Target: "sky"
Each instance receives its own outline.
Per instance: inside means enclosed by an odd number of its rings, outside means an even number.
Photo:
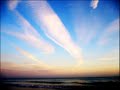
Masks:
[[[119,75],[119,0],[60,0],[37,0],[33,1],[29,0],[6,0],[1,2],[1,72],[3,76],[10,77],[67,77],[90,76],[98,76]]]

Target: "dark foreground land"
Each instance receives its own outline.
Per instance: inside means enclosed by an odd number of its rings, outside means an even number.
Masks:
[[[101,81],[101,79],[97,80],[83,80],[85,81],[81,80],[83,81],[79,80],[74,80],[68,79],[70,80],[63,79],[65,80],[51,80],[53,81],[49,80],[19,80],[21,81],[17,80],[7,81],[7,84],[6,81],[2,82],[1,84],[1,88],[0,90],[120,90],[120,83],[119,79],[115,80],[106,80],[102,79]]]
[[[6,85],[2,86],[2,89],[0,90],[4,89],[2,90],[87,90],[85,89],[90,90],[110,90],[108,89],[113,90],[120,90],[120,84],[117,82],[113,82],[99,83],[100,82],[96,83],[90,84],[90,86],[53,86],[55,87],[51,86],[53,87],[49,86],[44,86],[46,85],[42,86],[44,85],[40,86],[24,86],[10,85]]]

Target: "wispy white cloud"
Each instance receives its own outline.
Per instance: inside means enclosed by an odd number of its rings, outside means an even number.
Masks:
[[[37,31],[38,30],[34,30],[36,29],[23,17],[15,8],[15,7],[16,5],[17,7],[18,2],[16,1],[11,1],[11,3],[10,1],[8,5],[11,11],[12,10],[13,10],[15,15],[17,16],[17,20],[18,26],[19,24],[22,28],[22,30],[20,30],[24,32],[7,32],[6,33],[14,36],[24,41],[30,45],[36,48],[41,50],[46,53],[53,53],[54,51],[54,47],[49,43],[42,38]],[[13,6],[11,4],[15,3],[16,2],[16,3],[14,7],[14,8],[10,6]]]
[[[12,10],[16,9],[17,5],[22,1],[20,0],[9,0],[8,2],[8,6],[10,10]]]
[[[70,53],[73,57],[78,59],[81,60],[82,58],[81,51],[79,47],[74,43],[69,33],[64,25],[60,19],[57,15],[49,5],[46,1],[29,1],[27,4],[31,7],[33,14],[33,18],[35,18],[36,22],[41,26],[45,33],[48,37],[49,38],[57,44],[62,47]]]
[[[92,28],[94,27],[89,27],[77,25],[76,24],[75,29],[76,34],[77,42],[83,45],[88,45],[91,41],[96,35],[96,33],[97,31],[93,29],[96,27]]]
[[[90,6],[94,9],[96,9],[98,5],[99,1],[100,0],[92,0],[90,4]]]
[[[74,28],[74,29],[76,36],[76,40],[78,44],[83,45],[88,45],[96,36],[98,31],[101,26],[100,27],[101,23],[102,22],[100,22],[98,17],[96,16],[91,16],[91,15],[88,17],[87,18],[85,14],[84,16],[84,10],[80,9],[80,8],[79,4],[75,3],[74,5],[76,5],[74,7],[70,8],[70,11],[72,15],[72,20]],[[93,26],[95,27],[92,27]]]
[[[120,31],[119,30],[119,18],[116,19],[111,23],[110,24],[106,29],[106,32],[110,33],[109,32],[111,33]]]
[[[100,45],[104,45],[108,44],[111,38],[111,35],[115,33],[118,33],[119,31],[119,19],[120,18],[116,19],[108,25],[103,33],[103,34],[100,39],[99,39],[97,43]]]
[[[23,55],[27,58],[33,61],[32,63],[38,64],[42,67],[43,67],[47,68],[48,66],[48,65],[44,63],[40,60],[30,53],[17,46],[14,45],[14,47],[19,53]]]

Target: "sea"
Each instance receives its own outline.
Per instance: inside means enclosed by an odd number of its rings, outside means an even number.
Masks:
[[[66,78],[12,78],[2,79],[2,83],[3,87],[1,88],[4,88],[9,87],[6,89],[15,90],[81,90],[85,88],[91,88],[98,89],[102,88],[100,89],[108,88],[113,89],[111,88],[115,89],[116,87],[116,89],[120,88],[120,84],[119,77],[76,77],[68,78],[64,77]]]

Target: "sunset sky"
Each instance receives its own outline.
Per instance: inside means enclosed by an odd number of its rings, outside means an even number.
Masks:
[[[118,75],[119,71],[119,7],[118,0],[59,0],[38,0],[34,1],[30,0],[7,0],[1,2],[1,70],[3,75],[7,77],[54,77],[89,76],[93,76]]]

